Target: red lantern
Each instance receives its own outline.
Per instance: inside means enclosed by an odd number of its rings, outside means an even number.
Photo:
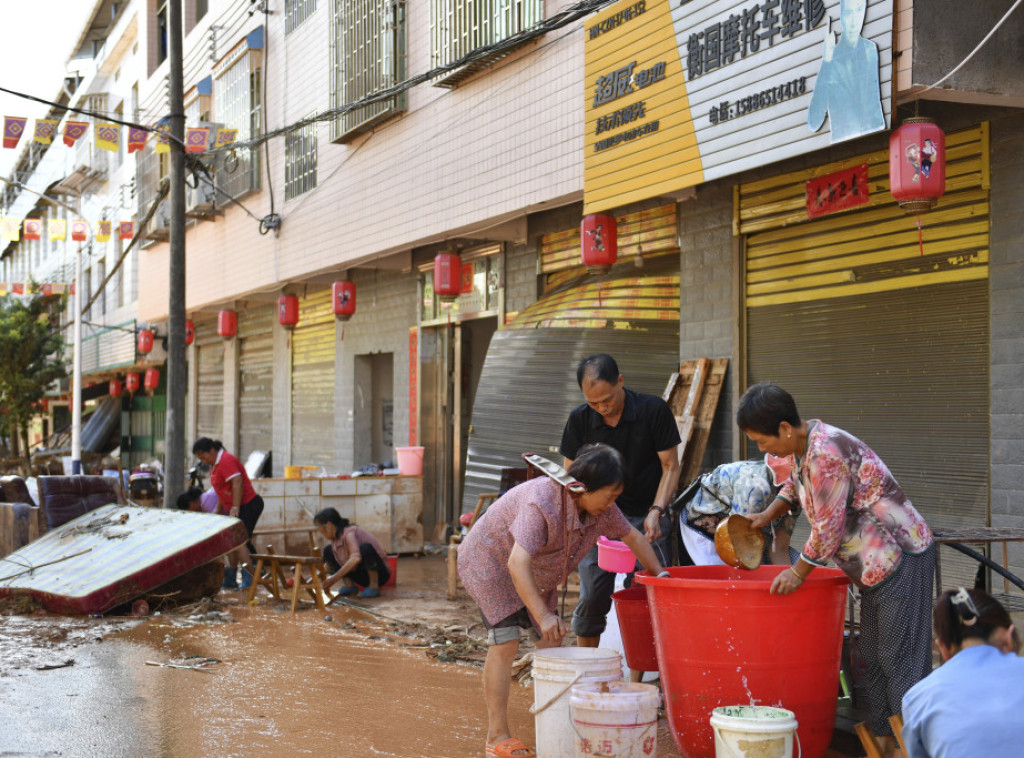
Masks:
[[[131,393],[138,391],[140,387],[140,377],[138,373],[134,372],[129,372],[125,378],[126,389]]]
[[[147,390],[154,390],[158,387],[160,380],[160,374],[158,369],[154,368],[150,368],[146,370],[144,378],[144,385]]]
[[[237,333],[237,312],[230,310],[220,310],[218,318],[218,335],[226,339],[233,338]]]
[[[356,307],[356,287],[354,283],[350,281],[338,281],[333,283],[332,288],[332,302],[333,312],[337,319],[342,321],[346,321],[355,313]]]
[[[123,389],[121,381],[115,379],[109,380],[108,389],[108,394],[113,397],[121,397]]]
[[[891,134],[889,160],[890,192],[906,213],[919,213],[931,210],[945,191],[945,136],[943,131],[928,118],[910,118]]]
[[[195,326],[194,322],[190,320],[186,320],[185,325],[185,342],[186,346],[191,344],[194,340],[195,334]]]
[[[150,330],[144,329],[139,331],[137,343],[139,353],[147,354],[152,351],[154,342],[154,333]]]
[[[433,285],[435,294],[443,301],[450,302],[458,298],[461,286],[461,259],[459,255],[454,253],[439,253],[434,260]]]
[[[609,214],[593,214],[584,217],[581,224],[582,262],[591,274],[605,274],[617,260],[617,223],[615,217]]]
[[[281,295],[278,301],[278,315],[279,323],[287,327],[293,327],[299,322],[299,307],[297,295]]]

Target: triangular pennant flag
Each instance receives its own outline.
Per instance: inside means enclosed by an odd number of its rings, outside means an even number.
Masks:
[[[9,217],[4,217],[0,219],[0,236],[5,241],[19,241],[20,233],[20,219]]]
[[[87,130],[89,125],[88,122],[70,121],[66,121],[65,126],[63,140],[66,145],[70,147],[74,146],[76,140],[83,136]]]
[[[23,133],[28,118],[4,116],[4,121],[3,144],[3,148],[15,148],[18,144]]]
[[[97,147],[110,151],[115,152],[119,151],[120,139],[120,125],[114,123],[104,122],[100,122],[96,124],[96,143]]]
[[[214,149],[224,148],[233,144],[237,137],[238,129],[233,129],[221,128],[217,130],[214,146]]]
[[[48,237],[50,241],[62,241],[66,240],[67,225],[65,219],[50,219],[48,222]]]
[[[38,218],[25,218],[23,226],[25,240],[41,240],[42,224],[42,220]]]
[[[89,228],[88,221],[80,219],[76,219],[71,221],[71,232],[72,240],[77,241],[84,241],[86,240]]]
[[[134,238],[134,221],[121,221],[118,228],[119,240],[128,240]]]
[[[16,283],[11,283],[11,292],[14,294],[24,294],[25,288],[24,283]]]
[[[33,138],[36,142],[47,145],[51,144],[54,135],[59,123],[58,119],[36,119],[34,129]]]
[[[108,220],[102,220],[97,222],[96,232],[94,237],[97,242],[105,242],[109,241],[111,234],[112,222]]]
[[[168,128],[166,126],[158,128],[155,148],[155,152],[159,154],[170,152],[170,142],[168,133]]]
[[[205,152],[208,142],[210,129],[207,127],[194,127],[186,129],[185,148],[186,152],[191,153],[196,153]]]
[[[136,127],[129,127],[128,132],[128,153],[130,154],[143,148],[148,138],[149,132],[144,129]]]

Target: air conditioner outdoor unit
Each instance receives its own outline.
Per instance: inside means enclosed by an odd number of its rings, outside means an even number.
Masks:
[[[165,239],[169,237],[170,219],[170,211],[168,199],[164,198],[159,204],[150,221],[147,225],[146,233],[149,238],[154,239]]]

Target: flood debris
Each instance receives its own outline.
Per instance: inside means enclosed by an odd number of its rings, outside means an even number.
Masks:
[[[145,661],[145,665],[179,669],[186,669],[198,671],[205,671],[210,667],[222,662],[216,658],[197,656],[188,656],[181,658],[173,659],[165,662],[153,661]]]

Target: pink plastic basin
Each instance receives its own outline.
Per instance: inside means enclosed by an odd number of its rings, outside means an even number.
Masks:
[[[606,571],[617,573],[629,573],[633,571],[636,565],[636,559],[630,548],[620,541],[610,540],[601,535],[598,540],[598,566]]]
[[[795,712],[803,758],[822,758],[828,750],[834,726],[848,578],[838,569],[816,568],[797,591],[788,595],[770,595],[771,580],[787,566],[764,566],[752,571],[723,566],[670,567],[670,577],[660,579],[639,571],[635,579],[647,589],[666,710],[676,745],[685,758],[715,758],[714,734],[709,719],[714,707],[753,704],[782,707]]]

